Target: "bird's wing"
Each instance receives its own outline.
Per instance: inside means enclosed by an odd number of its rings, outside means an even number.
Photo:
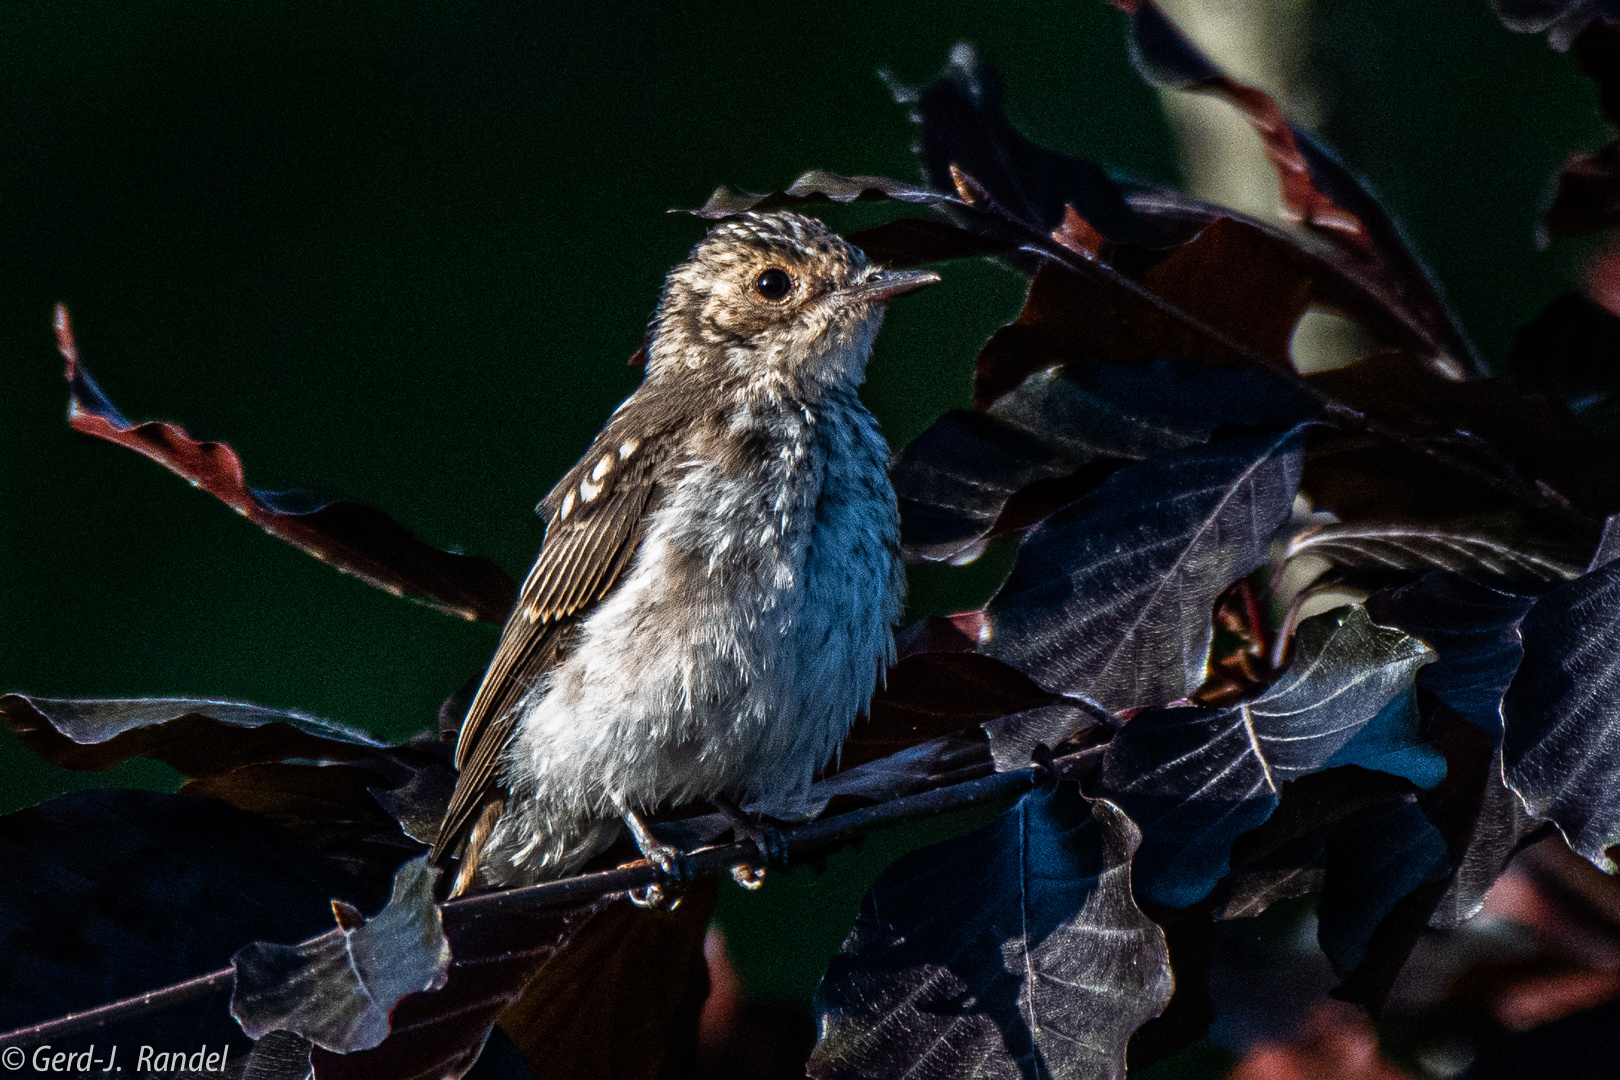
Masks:
[[[455,758],[460,775],[432,855],[437,864],[453,851],[496,786],[499,758],[512,733],[516,708],[526,694],[561,658],[574,623],[612,590],[640,544],[648,509],[657,485],[657,469],[664,441],[643,431],[637,438],[624,433],[632,424],[610,423],[588,452],[545,498],[541,509],[549,515],[545,541],[503,631],[502,638],[461,729]]]

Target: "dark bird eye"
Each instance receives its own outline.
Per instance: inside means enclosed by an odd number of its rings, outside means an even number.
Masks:
[[[755,283],[755,287],[758,293],[767,300],[779,300],[788,295],[793,286],[792,278],[786,271],[776,268],[770,268],[761,273]]]

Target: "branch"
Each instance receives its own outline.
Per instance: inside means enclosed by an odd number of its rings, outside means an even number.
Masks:
[[[885,825],[1021,795],[1053,772],[1036,767],[988,776],[781,830],[789,863]],[[26,1027],[0,1033],[0,1046],[36,1044],[154,1013],[167,1007],[228,990],[234,985],[235,967],[227,967],[172,985]],[[639,863],[528,886],[498,890],[444,902],[440,909],[482,914],[561,906],[655,884],[659,872],[649,863]],[[687,867],[694,877],[716,876],[741,863],[756,861],[762,857],[752,840],[699,849],[688,856]],[[341,934],[335,928],[308,940],[307,944]],[[1070,757],[1052,763],[1059,772]]]

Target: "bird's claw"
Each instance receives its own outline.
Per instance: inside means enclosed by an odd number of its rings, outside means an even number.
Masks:
[[[735,882],[746,889],[756,890],[763,886],[768,868],[786,866],[788,854],[788,845],[780,829],[766,822],[750,817],[739,810],[728,814],[731,818],[734,834],[739,842],[748,841],[754,845],[760,864],[740,863],[731,867],[731,876]]]
[[[639,890],[630,890],[628,896],[632,903],[639,907],[652,909],[673,910],[680,904],[679,888],[693,879],[686,855],[671,845],[658,844],[650,846],[643,854],[657,874],[657,880]]]

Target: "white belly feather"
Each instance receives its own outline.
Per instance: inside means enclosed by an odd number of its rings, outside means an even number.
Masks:
[[[892,625],[899,615],[905,577],[898,558],[898,516],[886,473],[887,449],[871,416],[850,392],[823,402],[819,413],[782,411],[762,420],[774,455],[763,474],[726,477],[717,463],[693,460],[653,516],[641,549],[619,587],[580,624],[567,659],[526,699],[501,769],[510,794],[487,855],[513,881],[566,874],[613,840],[622,812],[724,794],[768,810],[800,793],[832,756],[892,655]]]

